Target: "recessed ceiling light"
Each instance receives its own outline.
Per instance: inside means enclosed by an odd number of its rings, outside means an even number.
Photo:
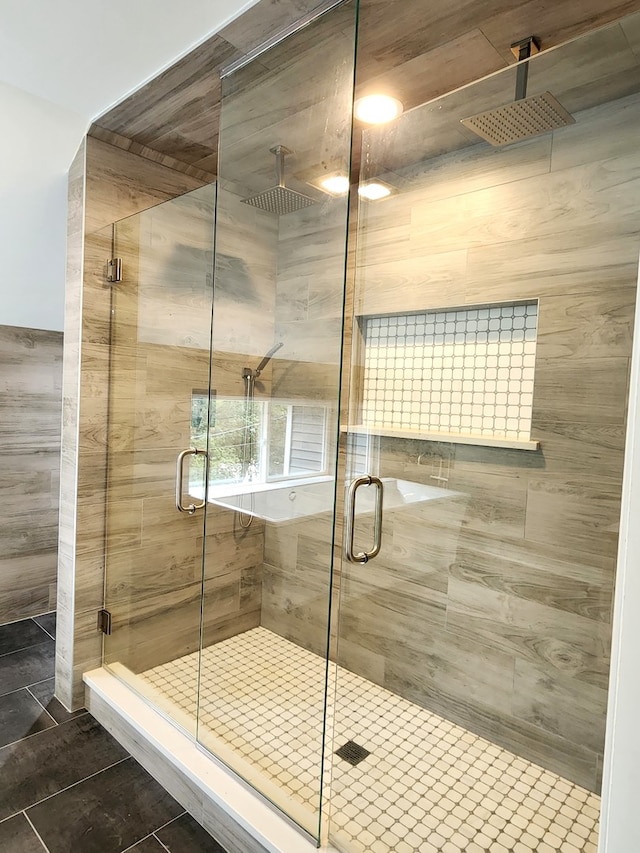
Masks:
[[[344,195],[349,191],[350,183],[349,178],[345,175],[338,174],[323,178],[319,182],[319,186],[327,192],[333,195]]]
[[[374,201],[381,200],[389,196],[395,192],[394,188],[380,181],[370,181],[360,186],[358,190],[359,195],[369,201]]]
[[[395,98],[387,95],[377,94],[373,94],[359,99],[355,102],[354,113],[356,118],[361,121],[370,124],[379,124],[391,121],[400,115],[403,111],[403,106],[402,102]]]

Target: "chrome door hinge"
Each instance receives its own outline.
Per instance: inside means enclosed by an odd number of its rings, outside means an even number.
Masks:
[[[112,258],[107,263],[107,273],[106,278],[108,283],[117,283],[122,281],[122,258]]]
[[[106,635],[110,635],[112,630],[112,619],[111,614],[107,609],[102,609],[98,612],[97,629]]]

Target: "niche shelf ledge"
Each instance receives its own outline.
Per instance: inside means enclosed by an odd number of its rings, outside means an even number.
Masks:
[[[341,427],[341,432],[363,435],[374,435],[386,437],[423,440],[424,441],[442,442],[528,451],[538,451],[540,447],[540,441],[532,439],[529,440],[488,436],[478,436],[454,433],[432,432],[417,430],[396,429],[371,425],[348,425]]]

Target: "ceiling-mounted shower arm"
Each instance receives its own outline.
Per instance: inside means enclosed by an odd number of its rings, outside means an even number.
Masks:
[[[525,99],[527,95],[529,64],[527,60],[540,51],[539,42],[534,36],[530,36],[511,45],[511,50],[519,64],[517,69],[515,99],[516,101]]]
[[[276,164],[275,171],[277,186],[285,188],[284,177],[284,162],[285,156],[292,154],[293,151],[284,146],[279,144],[269,149],[270,153],[274,154],[276,158]]]

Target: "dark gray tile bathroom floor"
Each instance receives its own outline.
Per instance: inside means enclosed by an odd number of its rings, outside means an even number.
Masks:
[[[5,853],[93,853],[168,853],[226,853],[184,810],[85,710],[70,715],[54,697],[55,614],[47,614],[0,627],[0,852]]]

